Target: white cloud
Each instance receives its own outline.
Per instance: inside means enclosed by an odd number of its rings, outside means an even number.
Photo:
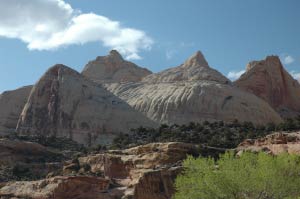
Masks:
[[[292,71],[290,73],[293,77],[295,79],[299,81],[300,81],[300,72]]]
[[[117,50],[128,59],[141,59],[138,53],[142,50],[149,50],[153,42],[151,38],[146,35],[146,33],[140,30],[121,26],[119,22],[111,20],[104,16],[97,15],[93,13],[81,13],[81,11],[75,10],[67,3],[62,0],[32,0],[28,1],[12,0],[0,0],[0,36],[10,38],[15,38],[27,43],[27,47],[31,50],[50,50],[73,44],[84,44],[90,42],[100,42],[103,46]]]
[[[283,63],[287,65],[293,63],[295,61],[293,57],[289,55],[286,55],[281,58],[281,59]]]
[[[227,75],[228,78],[233,81],[237,80],[244,72],[245,74],[245,70],[240,70],[242,71],[230,71]]]

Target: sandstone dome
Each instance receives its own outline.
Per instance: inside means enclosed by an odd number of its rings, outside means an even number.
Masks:
[[[125,102],[98,84],[92,81],[87,79],[79,73],[69,67],[62,65],[55,65],[46,72],[34,86],[21,114],[17,127],[18,134],[41,134],[46,136],[67,137],[86,145],[105,144],[110,142],[116,134],[129,132],[131,128],[136,128],[140,126],[152,127],[156,124],[151,121],[140,113],[132,108]]]
[[[115,83],[109,83],[105,84],[106,88],[125,101],[135,109],[142,113],[155,122],[170,124],[186,124],[190,122],[213,121],[222,120],[226,122],[230,122],[234,120],[253,122],[255,124],[265,124],[270,122],[279,123],[282,121],[281,117],[270,107],[268,103],[252,94],[242,90],[232,85],[231,81],[215,70],[210,67],[201,52],[197,52],[180,65],[180,66],[168,69],[158,73],[149,75],[143,78],[141,82]]]

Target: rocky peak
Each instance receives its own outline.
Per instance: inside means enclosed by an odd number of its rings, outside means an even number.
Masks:
[[[124,60],[120,53],[116,50],[111,50],[109,54],[109,58],[110,57],[116,60],[124,61]]]
[[[155,83],[162,82],[167,83],[165,82],[194,81],[212,81],[224,84],[231,82],[219,72],[218,71],[211,68],[209,66],[203,55],[200,51],[197,51],[197,52],[187,59],[184,63],[179,66],[167,69],[161,72],[154,74],[150,75],[143,79],[144,82],[148,82]]]
[[[191,57],[187,59],[183,65],[185,67],[193,67],[198,66],[205,67],[209,67],[209,66],[203,54],[199,51],[196,52],[196,53],[191,56]]]
[[[259,68],[262,70],[276,70],[274,71],[282,70],[283,66],[282,65],[279,57],[274,55],[270,56],[267,56],[264,60],[258,61],[252,61],[248,63],[246,67],[246,71],[249,71],[254,68],[254,67]]]
[[[52,76],[62,76],[68,74],[66,75],[71,75],[80,76],[80,73],[79,73],[73,69],[69,67],[62,64],[57,64],[53,66],[48,69],[44,75],[45,76],[51,75]]]
[[[151,72],[145,68],[140,67],[133,63],[125,60],[124,60],[117,50],[113,50],[106,56],[100,56],[95,59],[97,60],[90,61],[84,68],[82,72],[83,75],[92,80],[99,83],[108,83],[129,82],[137,82],[147,75],[151,74]]]
[[[300,113],[300,86],[298,82],[286,71],[280,60],[278,56],[267,56],[264,60],[258,61],[253,61],[248,64],[246,73],[241,76],[235,83],[238,87],[254,94],[268,102],[268,103],[284,117],[290,117],[296,115]]]

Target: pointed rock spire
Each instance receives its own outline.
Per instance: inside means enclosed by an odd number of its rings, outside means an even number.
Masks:
[[[197,51],[197,52],[185,61],[184,66],[189,67],[198,66],[205,67],[209,67],[209,66],[203,54],[199,51]]]

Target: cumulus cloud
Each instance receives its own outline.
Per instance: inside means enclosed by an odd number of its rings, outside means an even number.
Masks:
[[[227,75],[228,78],[233,81],[237,80],[244,72],[245,74],[245,70],[240,70],[242,71],[230,71]]]
[[[12,0],[0,0],[0,36],[10,38],[19,39],[26,43],[29,50],[50,50],[74,44],[84,44],[90,42],[100,42],[103,46],[117,50],[128,59],[140,59],[139,52],[142,50],[149,50],[154,41],[143,31],[137,29],[124,27],[118,21],[114,21],[106,17],[91,13],[82,13],[78,10],[74,10],[71,5],[61,0],[32,0],[28,1]]]
[[[293,63],[295,61],[293,57],[289,55],[286,55],[281,58],[283,63],[287,65]]]
[[[295,79],[299,81],[300,81],[300,72],[292,71],[290,73],[293,77]]]

